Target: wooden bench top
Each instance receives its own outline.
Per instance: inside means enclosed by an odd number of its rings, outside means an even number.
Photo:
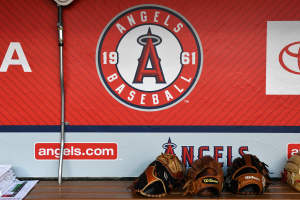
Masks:
[[[128,187],[133,181],[92,181],[88,180],[80,181],[64,181],[60,187],[56,181],[40,181],[33,189],[28,195],[25,199],[28,200],[38,199],[41,200],[53,200],[66,199],[81,200],[110,199],[118,200],[119,199],[148,199],[143,197],[132,194]],[[285,199],[283,200],[292,199],[300,199],[300,193],[292,189],[287,185],[278,181],[273,181],[267,192],[262,195],[236,195],[229,192],[224,192],[218,197],[209,198],[205,197],[193,196],[182,196],[182,193],[178,192],[173,192],[169,195],[160,199],[228,199]]]

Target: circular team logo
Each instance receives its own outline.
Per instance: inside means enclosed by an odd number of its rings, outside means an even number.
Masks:
[[[284,47],[281,51],[279,55],[279,61],[282,67],[287,71],[294,74],[300,74],[300,42],[293,42]]]
[[[143,5],[128,9],[118,15],[106,26],[99,39],[97,47],[96,58],[97,68],[100,79],[107,90],[114,98],[124,105],[138,110],[149,111],[153,111],[168,108],[178,103],[182,100],[189,94],[196,84],[200,76],[202,65],[202,49],[200,39],[191,24],[182,16],[178,13],[168,8],[155,5]]]

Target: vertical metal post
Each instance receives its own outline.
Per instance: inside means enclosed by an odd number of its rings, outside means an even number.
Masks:
[[[64,153],[65,133],[64,129],[65,127],[65,111],[64,107],[65,107],[64,87],[64,76],[63,57],[63,32],[62,13],[62,6],[58,6],[58,24],[57,22],[58,36],[59,53],[60,59],[60,78],[61,98],[61,125],[60,144],[60,155],[59,160],[58,179],[58,184],[61,185],[62,183],[63,160]]]

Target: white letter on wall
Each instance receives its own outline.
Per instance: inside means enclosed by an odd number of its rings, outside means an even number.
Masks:
[[[0,72],[7,72],[9,65],[21,65],[25,73],[26,72],[32,72],[32,71],[28,63],[22,48],[20,43],[18,42],[11,42],[9,46],[3,61],[1,66],[0,68]],[[15,50],[18,56],[18,59],[12,59],[12,57],[14,53]]]

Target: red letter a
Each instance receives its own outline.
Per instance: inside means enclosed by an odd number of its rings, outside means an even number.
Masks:
[[[166,83],[165,80],[161,67],[160,63],[160,59],[158,56],[155,46],[151,37],[152,35],[150,28],[149,28],[147,34],[145,38],[147,41],[142,51],[141,57],[139,58],[139,62],[136,73],[134,78],[133,83],[143,83],[143,78],[146,77],[155,77],[156,81],[156,83]],[[150,60],[152,67],[153,68],[147,68],[147,65]]]

